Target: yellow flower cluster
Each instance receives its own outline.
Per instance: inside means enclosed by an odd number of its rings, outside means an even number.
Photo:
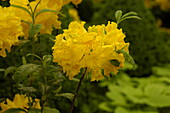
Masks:
[[[16,94],[13,100],[14,101],[10,101],[9,99],[6,100],[7,104],[5,104],[5,102],[0,103],[0,107],[3,109],[0,111],[0,113],[2,113],[6,110],[13,108],[21,108],[27,111],[27,109],[30,107],[28,105],[29,101],[28,97],[27,97],[24,95],[22,95]],[[40,104],[40,100],[39,99],[35,99],[35,101],[32,106],[32,108],[34,108],[41,109]],[[32,98],[30,98],[31,103],[32,102]],[[21,113],[26,113],[24,112],[18,112]]]
[[[58,19],[58,14],[57,14],[53,12],[45,12],[47,13],[43,13],[37,16],[35,20],[35,24],[42,24],[42,28],[40,32],[43,33],[51,33],[53,29],[52,28],[53,26],[58,29],[60,28],[61,23]],[[49,9],[57,11],[60,11],[63,5],[70,3],[68,2],[72,2],[76,5],[78,4],[83,0],[41,0],[40,4],[39,4],[35,13],[35,14],[39,11],[43,9]],[[10,0],[10,4],[17,5],[21,6],[27,9],[31,10],[29,6],[28,7],[28,3],[32,7],[33,11],[35,7],[40,0],[36,0],[32,2],[29,3],[28,1],[29,0],[19,0],[21,1],[15,0]],[[19,17],[23,20],[28,21],[26,22],[31,22],[31,16],[25,11],[18,8],[12,7],[13,10],[17,15]],[[26,23],[22,23],[23,28],[24,28],[23,30],[25,34],[26,40],[28,37],[29,25]]]
[[[64,30],[64,33],[57,36],[56,37],[55,44],[53,48],[52,47],[53,51],[54,62],[56,62],[63,67],[63,71],[67,73],[67,76],[71,79],[76,75],[79,73],[81,68],[87,68],[87,71],[92,73],[92,76],[91,81],[103,79],[104,77],[102,73],[102,70],[104,70],[104,75],[108,77],[111,72],[117,73],[119,69],[123,66],[125,59],[122,53],[117,53],[116,51],[121,49],[124,48],[124,50],[128,52],[128,48],[129,44],[124,42],[125,35],[123,34],[122,30],[117,29],[117,24],[113,22],[108,22],[107,26],[104,25],[90,26],[87,31],[84,27],[85,22],[81,22],[75,21],[71,22],[68,29]],[[116,66],[112,65],[110,61],[113,60],[119,61],[120,65]]]
[[[0,56],[1,56],[5,57],[6,55],[6,51],[7,49],[9,53],[11,49],[11,46],[16,44],[18,41],[18,37],[22,35],[23,35],[22,28],[20,20],[20,18],[19,18],[14,14],[12,9],[8,8],[4,8],[0,7],[0,32],[1,30],[0,35]]]

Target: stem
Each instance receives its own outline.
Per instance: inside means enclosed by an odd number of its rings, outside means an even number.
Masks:
[[[72,113],[74,107],[74,103],[76,98],[78,94],[78,92],[80,88],[82,82],[86,73],[87,69],[88,68],[85,68],[84,73],[83,73],[78,85],[78,86],[74,95],[72,102],[71,108],[69,113]]]
[[[43,113],[45,102],[47,101],[46,97],[44,101],[44,98],[45,94],[46,96],[47,90],[47,80],[45,72],[46,74],[46,65],[41,64],[43,65],[42,75],[43,81],[43,86],[44,84],[43,88],[44,88],[42,92],[41,103],[41,113]]]

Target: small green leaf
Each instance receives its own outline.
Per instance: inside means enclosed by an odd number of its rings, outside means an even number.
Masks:
[[[139,19],[140,21],[141,18],[137,16],[127,16],[129,17],[125,17],[120,20],[119,23],[127,19]]]
[[[8,109],[2,113],[14,113],[25,112],[25,113],[27,112],[23,109],[19,108],[10,108],[12,109]]]
[[[74,94],[70,93],[60,93],[62,94],[57,94],[54,96],[58,96],[68,98],[71,102],[73,100]],[[79,105],[78,104],[77,98],[75,101],[75,106]]]
[[[108,102],[101,102],[103,103],[99,104],[99,108],[105,111],[109,112],[113,112],[113,110],[114,109],[110,108],[109,104],[111,103]]]
[[[120,66],[120,62],[118,60],[114,59],[109,61],[111,62],[110,63],[115,66],[118,67]]]
[[[44,55],[43,58],[43,64],[45,65],[49,62],[53,60],[53,59],[52,55]]]
[[[16,5],[12,5],[10,6],[15,7],[21,9],[25,11],[31,16],[32,16],[31,12],[27,9],[24,7]]]
[[[74,95],[75,94],[69,93],[62,93],[60,94],[56,94],[56,96],[60,96],[65,97],[71,100],[73,99]]]
[[[39,58],[39,56],[35,54],[30,53],[26,55],[27,57],[30,56],[34,56],[40,60],[41,62],[42,60],[40,56]]]
[[[49,9],[43,9],[38,12],[37,13],[35,17],[35,18],[39,15],[46,12],[52,12],[59,13],[59,11],[57,11]]]
[[[8,67],[5,71],[5,74],[4,75],[6,76],[10,73],[14,73],[14,71],[18,68],[14,66],[12,66]]]
[[[26,23],[29,25],[32,24],[30,22],[23,20],[20,21]]]
[[[136,69],[136,67],[137,67],[135,62],[133,58],[129,55],[129,53],[124,50],[118,50],[117,53],[123,53],[124,56],[126,61],[127,61],[131,64],[132,64],[134,69]]]
[[[125,14],[121,17],[123,18],[126,17],[130,15],[137,15],[137,13],[135,12],[129,12]]]
[[[33,87],[26,87],[21,84],[17,85],[19,86],[18,90],[19,89],[26,92],[36,92],[36,89]]]
[[[26,65],[21,65],[21,66],[17,68],[13,76],[14,77],[14,81],[17,83],[23,82],[23,81],[27,79],[28,76],[36,71],[37,71],[37,70],[40,66],[41,65],[31,64],[24,64]]]
[[[22,62],[23,64],[27,64],[27,62],[25,56],[22,56]]]
[[[29,34],[30,37],[34,37],[35,35],[39,33],[42,27],[42,25],[41,24],[37,24],[35,25],[31,23],[30,25]]]
[[[58,110],[54,108],[44,107],[43,112],[44,113],[60,113],[59,110]]]
[[[122,15],[122,11],[121,10],[117,10],[115,14],[115,17],[117,21],[118,23],[119,21],[120,20]]]

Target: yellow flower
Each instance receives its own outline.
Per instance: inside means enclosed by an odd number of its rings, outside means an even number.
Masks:
[[[28,105],[29,101],[28,97],[27,97],[24,95],[22,95],[16,94],[13,101],[10,101],[8,98],[6,101],[6,105],[5,102],[0,103],[0,107],[3,109],[0,111],[0,113],[2,113],[6,110],[13,108],[21,108],[27,111],[27,109],[30,107]],[[32,108],[35,108],[40,109],[41,107],[40,106],[40,102],[39,104],[40,100],[39,99],[35,99],[35,103],[34,101]],[[32,99],[30,96],[30,100],[32,103]],[[23,112],[18,112],[21,113],[25,113]]]
[[[70,17],[71,17],[75,20],[73,21],[80,21],[80,16],[79,18],[78,11],[74,8],[72,8],[68,10]]]
[[[21,23],[20,21],[21,19],[14,14],[12,9],[10,8],[4,8],[0,7],[0,32],[1,30],[0,35],[0,56],[1,56],[5,57],[6,55],[5,49],[6,51],[7,49],[9,53],[11,50],[11,46],[16,44],[18,41],[18,37],[22,35],[23,35]]]
[[[77,5],[81,3],[83,1],[81,0],[71,0],[73,4]]]
[[[170,10],[170,1],[168,0],[155,0],[156,2],[160,7],[163,11],[167,11]]]
[[[88,72],[92,72],[92,76],[91,81],[103,79],[102,78],[104,77],[101,70],[104,69],[104,75],[108,77],[111,72],[117,73],[119,68],[120,69],[123,65],[125,60],[123,54],[121,53],[117,53],[116,51],[121,49],[124,48],[124,50],[128,52],[128,48],[129,44],[124,42],[125,35],[123,34],[122,30],[117,29],[117,24],[113,22],[111,24],[109,21],[107,26],[103,25],[92,26],[88,28],[88,32],[84,27],[85,22],[81,22],[76,21],[72,22],[71,22],[68,29],[63,31],[65,32],[64,33],[57,36],[56,37],[55,44],[53,48],[52,47],[53,50],[54,62],[56,62],[63,67],[63,71],[67,73],[65,74],[71,79],[76,75],[79,73],[81,68],[87,68]],[[112,65],[109,60],[115,60],[117,61],[121,64],[117,66]]]
[[[40,32],[43,33],[51,33],[53,29],[52,28],[53,26],[58,29],[60,28],[60,26],[61,22],[59,21],[58,20],[58,14],[57,14],[53,12],[45,12],[47,13],[43,13],[37,16],[35,20],[35,24],[42,24],[42,28]],[[52,0],[41,0],[40,4],[39,4],[35,13],[35,14],[39,11],[43,9],[49,9],[53,10],[58,11],[61,9],[61,8],[62,7],[57,4],[51,5],[50,1]],[[14,13],[23,20],[28,21],[26,22],[31,22],[32,24],[32,19],[30,15],[25,11],[21,9],[13,7],[11,7]],[[34,11],[34,9],[35,7],[39,1],[39,0],[34,1],[29,3],[27,0],[21,1],[23,2],[19,2],[16,0],[10,0],[10,4],[17,5],[27,8],[30,12],[31,9],[28,6],[28,2]],[[25,39],[27,39],[29,34],[27,33],[29,33],[29,29],[30,27],[27,23],[23,22],[22,23],[23,31],[25,35]]]

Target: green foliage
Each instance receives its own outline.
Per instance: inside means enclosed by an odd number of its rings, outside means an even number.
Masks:
[[[106,95],[109,100],[106,101],[101,103],[100,106],[101,109],[108,112],[112,112],[119,113],[119,112],[124,113],[157,113],[159,112],[158,108],[161,108],[170,107],[170,100],[169,102],[170,94],[170,76],[163,76],[167,74],[161,73],[163,74],[159,73],[160,71],[165,70],[167,71],[165,72],[170,74],[170,70],[167,70],[169,68],[169,64],[165,67],[153,67],[155,76],[154,74],[148,77],[142,78],[136,78],[138,77],[130,78],[126,73],[122,72],[120,72],[112,82],[110,82],[105,80],[99,84],[103,87],[107,86],[109,90],[106,94]]]
[[[152,73],[151,72],[151,67],[154,66],[160,66],[165,63],[170,61],[170,53],[169,48],[170,44],[169,37],[168,35],[159,31],[156,25],[156,22],[154,17],[150,11],[150,10],[146,8],[144,4],[144,0],[103,0],[94,4],[92,3],[88,3],[91,1],[87,0],[83,0],[85,1],[79,6],[78,10],[82,12],[84,11],[92,13],[93,11],[93,16],[82,14],[80,12],[81,19],[87,21],[90,25],[95,24],[103,24],[103,23],[107,24],[107,21],[116,20],[114,17],[114,13],[118,10],[120,9],[125,13],[132,12],[130,11],[137,12],[139,17],[143,19],[139,20],[135,19],[129,19],[120,23],[118,28],[123,28],[124,33],[125,31],[126,39],[125,37],[126,42],[130,42],[130,52],[135,61],[138,66],[137,70],[135,71],[130,71],[130,75],[135,76],[147,76]],[[87,3],[90,8],[84,7],[83,6],[87,5]],[[120,18],[121,14],[115,18]],[[135,15],[134,13],[131,14]]]

